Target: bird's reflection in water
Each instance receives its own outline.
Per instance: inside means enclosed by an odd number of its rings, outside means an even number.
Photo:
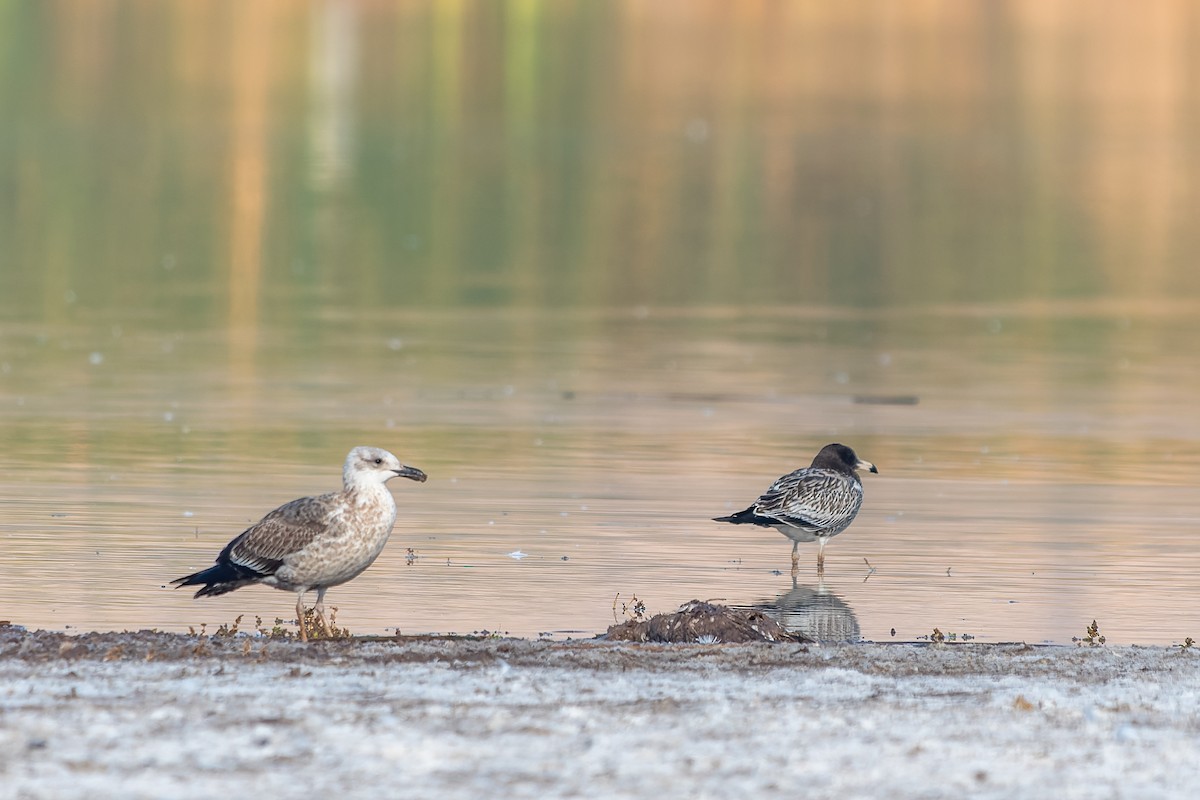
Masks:
[[[815,586],[799,584],[793,576],[790,590],[773,599],[764,600],[754,603],[750,607],[761,611],[789,631],[800,634],[819,642],[856,642],[861,640],[860,626],[855,614],[848,604],[822,580]]]

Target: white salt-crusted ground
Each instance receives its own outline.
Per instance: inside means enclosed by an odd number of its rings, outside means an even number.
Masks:
[[[912,646],[884,645],[647,645],[443,639],[303,644],[234,638],[223,640],[146,633],[69,636],[13,633],[0,637],[0,798],[301,797],[313,798],[648,797],[1143,798],[1196,796],[1200,755],[1200,652],[1166,648],[1032,648],[1000,645]]]

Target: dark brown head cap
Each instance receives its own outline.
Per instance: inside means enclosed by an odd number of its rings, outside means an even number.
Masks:
[[[811,466],[815,468],[820,468],[853,474],[857,470],[864,469],[877,474],[878,470],[874,464],[858,457],[854,450],[847,446],[837,443],[825,445],[814,459]]]

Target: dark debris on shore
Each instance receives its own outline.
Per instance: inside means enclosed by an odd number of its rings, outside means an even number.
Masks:
[[[242,663],[346,667],[375,665],[442,664],[458,670],[504,665],[517,668],[585,669],[599,671],[704,671],[713,669],[746,674],[779,668],[846,668],[866,674],[923,677],[938,675],[1070,675],[1079,680],[1107,680],[1116,676],[1158,671],[1200,670],[1200,653],[1195,648],[1122,646],[1116,647],[1034,646],[1021,643],[991,644],[984,643],[938,644],[910,643],[818,645],[762,641],[745,644],[673,644],[605,641],[601,639],[555,641],[483,636],[434,635],[385,637],[362,636],[305,643],[288,639],[277,640],[252,633],[219,636],[142,631],[71,634],[49,631],[28,631],[16,625],[0,626],[0,662],[19,662],[32,665],[71,663],[210,663],[224,669]]]
[[[724,644],[759,642],[783,642],[812,643],[811,639],[788,630],[759,610],[733,608],[692,599],[677,611],[655,615],[647,619],[634,619],[609,627],[606,638],[610,641],[638,642]]]

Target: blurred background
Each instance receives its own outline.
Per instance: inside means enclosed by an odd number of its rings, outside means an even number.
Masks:
[[[898,4],[791,2],[169,2],[0,3],[0,617],[33,627],[181,629],[249,614],[288,616],[289,596],[256,587],[202,603],[162,586],[209,563],[227,540],[278,503],[337,487],[344,454],[357,443],[384,446],[431,474],[429,484],[392,486],[402,510],[392,542],[373,569],[329,596],[354,632],[502,630],[525,636],[596,634],[636,595],[656,613],[693,598],[785,606],[797,599],[853,617],[867,639],[917,639],[937,628],[989,640],[1069,641],[1095,619],[1110,641],[1173,643],[1200,632],[1195,538],[1200,512],[1198,195],[1200,159],[1200,11],[1185,1],[1144,5],[946,0]],[[708,522],[741,507],[828,442],[841,440],[878,465],[857,523],[827,548],[827,581],[819,584],[805,549],[799,585],[788,577],[790,543],[776,532]]]

